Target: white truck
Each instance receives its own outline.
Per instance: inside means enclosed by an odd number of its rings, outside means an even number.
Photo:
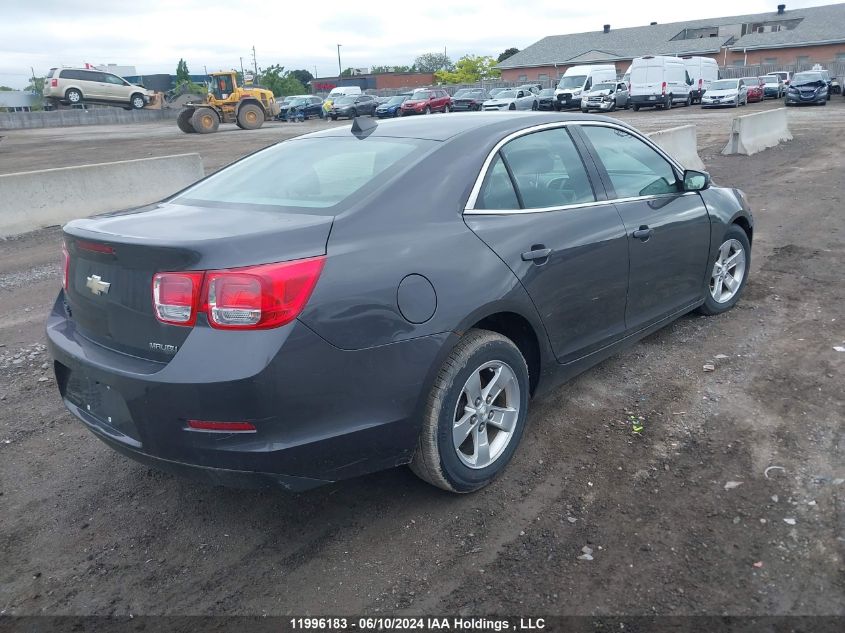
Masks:
[[[649,56],[634,58],[631,67],[630,87],[629,97],[633,110],[637,111],[642,107],[649,107],[669,109],[676,104],[690,105],[692,100],[691,88],[692,82],[683,59],[670,56]]]
[[[709,87],[711,83],[719,79],[719,71],[718,64],[715,59],[706,57],[690,56],[683,56],[683,60],[690,78],[693,82],[691,87],[692,99],[692,103],[701,103],[702,97]]]
[[[559,111],[568,108],[581,108],[581,94],[588,91],[597,83],[616,80],[616,66],[611,64],[603,65],[583,65],[573,66],[567,69],[561,78],[555,92],[555,110]]]

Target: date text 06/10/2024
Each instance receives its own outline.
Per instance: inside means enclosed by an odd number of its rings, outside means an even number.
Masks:
[[[530,618],[436,617],[363,617],[357,618],[335,617],[296,617],[289,620],[292,630],[330,631],[356,630],[403,631],[425,631],[444,630],[469,632],[478,631],[539,631],[545,629],[545,618]]]

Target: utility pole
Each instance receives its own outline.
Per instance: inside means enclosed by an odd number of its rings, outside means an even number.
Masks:
[[[242,79],[244,75],[244,73],[243,58],[242,55],[240,58],[241,74]],[[241,80],[243,81],[243,79]]]
[[[338,64],[339,73],[338,77],[340,78],[342,75],[342,69],[341,62],[340,49],[342,45],[341,44],[337,44]]]
[[[258,71],[256,53],[255,46],[252,47],[252,52],[254,68],[254,75],[257,81],[258,75]]]

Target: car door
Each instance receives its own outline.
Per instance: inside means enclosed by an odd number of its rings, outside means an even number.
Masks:
[[[132,88],[125,80],[115,75],[108,73],[103,73],[106,87],[106,93],[104,99],[128,103],[130,99]]]
[[[84,70],[79,72],[81,88],[86,98],[94,100],[102,100],[107,93],[105,81],[104,73],[97,71],[92,71]]]
[[[591,150],[608,194],[614,201],[627,231],[630,263],[626,320],[628,331],[637,331],[698,302],[703,292],[710,247],[710,219],[704,202],[698,192],[683,192],[682,187],[682,173],[672,165],[668,159],[645,140],[630,131],[611,124],[578,124],[577,129]]]
[[[617,107],[623,108],[627,107],[628,103],[628,92],[626,83],[617,83],[616,96],[616,101]]]
[[[596,170],[584,162],[564,123],[551,128],[529,131],[505,144],[495,153],[480,183],[476,183],[465,213],[465,222],[510,268],[523,284],[542,318],[554,353],[560,362],[570,362],[623,337],[628,270],[628,249],[625,227],[614,204],[607,201]]]

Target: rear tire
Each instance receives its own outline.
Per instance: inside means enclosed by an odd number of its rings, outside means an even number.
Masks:
[[[195,110],[191,118],[191,125],[197,133],[204,134],[212,133],[217,131],[220,123],[219,118],[216,112],[210,108],[202,107]]]
[[[711,274],[705,283],[704,291],[705,301],[697,310],[701,313],[709,316],[722,313],[732,308],[738,301],[743,291],[747,281],[751,262],[751,249],[748,237],[743,229],[736,224],[732,224],[725,233],[720,247],[715,256],[711,261]],[[729,280],[735,280],[739,277],[737,287],[728,294],[729,289]],[[742,251],[740,256],[731,261],[738,251]]]
[[[176,122],[179,129],[185,133],[194,133],[196,132],[191,123],[191,119],[194,112],[194,108],[185,108],[178,114]]]
[[[432,485],[457,493],[470,493],[487,485],[503,470],[516,451],[524,430],[529,396],[529,375],[525,359],[512,341],[497,333],[473,328],[460,340],[442,365],[427,400],[422,428],[410,467],[415,474]]]
[[[65,96],[66,101],[71,105],[77,105],[82,103],[83,97],[82,93],[79,90],[71,88],[66,91]]]
[[[631,107],[634,112],[638,112],[640,108],[641,107],[637,104],[633,104]]]
[[[427,115],[431,114],[431,108],[428,106],[426,106],[424,112],[425,115]]]
[[[260,128],[264,122],[264,112],[260,107],[254,104],[248,103],[238,109],[237,120],[241,127],[246,130],[252,130]]]
[[[663,107],[664,110],[670,110],[672,107],[672,98],[670,94],[669,96],[667,96],[664,102]]]

